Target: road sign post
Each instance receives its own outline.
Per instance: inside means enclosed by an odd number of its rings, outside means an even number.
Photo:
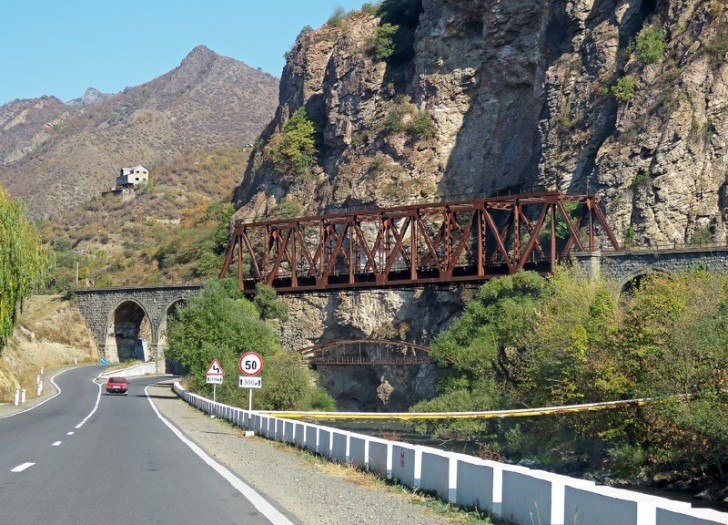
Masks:
[[[206,382],[209,384],[213,384],[213,402],[216,402],[216,388],[217,384],[222,384],[225,373],[217,358],[214,358],[206,372]]]
[[[262,388],[262,378],[256,377],[263,371],[263,360],[261,355],[256,352],[247,352],[240,357],[239,362],[239,369],[244,375],[239,377],[239,388],[249,388],[249,411],[252,411],[252,399],[253,389]]]

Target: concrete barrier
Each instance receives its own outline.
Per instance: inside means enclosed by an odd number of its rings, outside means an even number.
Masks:
[[[324,457],[329,458],[331,457],[331,435],[332,429],[325,427],[319,427],[318,443],[317,450],[318,454]]]
[[[617,522],[621,525],[656,525],[657,507],[668,510],[692,510],[689,503],[671,500],[615,488],[596,485],[592,487],[584,487],[566,486],[565,491],[564,506],[566,523],[588,523],[592,525],[613,525]]]
[[[396,479],[404,485],[414,488],[420,488],[421,461],[422,455],[422,447],[399,442],[395,442],[392,447],[392,478]]]
[[[499,517],[501,513],[502,477],[502,469],[500,464],[458,454],[456,458],[456,474],[457,478],[456,487],[456,504],[466,508],[473,508]]]
[[[423,448],[422,453],[420,488],[423,491],[436,494],[443,500],[447,502],[456,502],[457,475],[457,461],[453,453],[427,448]]]
[[[284,441],[290,444],[295,444],[295,423],[290,420],[284,420]]]
[[[343,463],[348,463],[349,459],[349,432],[341,430],[332,430],[331,437],[331,459]]]
[[[308,425],[306,429],[304,448],[313,453],[317,453],[318,449],[318,426],[314,425]]]
[[[368,469],[368,455],[370,438],[366,436],[355,434],[350,434],[349,458],[350,462],[355,466],[363,470]]]
[[[300,448],[305,448],[306,430],[308,426],[306,423],[299,422],[295,422],[295,439],[294,444]]]
[[[694,509],[687,503],[656,497],[635,492],[596,485],[592,482],[512,465],[489,461],[427,447],[392,441],[307,423],[292,421],[225,406],[188,392],[175,382],[174,390],[187,402],[205,412],[219,417],[223,414],[232,422],[241,422],[247,430],[253,430],[257,434],[293,444],[330,459],[346,461],[359,468],[386,477],[396,478],[402,485],[435,493],[442,499],[465,507],[478,509],[522,525],[728,525],[728,514],[708,509]]]
[[[723,525],[728,524],[728,514],[709,509],[690,509],[687,514],[677,510],[671,510],[660,508],[656,508],[656,525]]]
[[[374,438],[368,438],[368,470],[386,479],[391,479],[392,475],[392,458],[393,442],[382,439]]]

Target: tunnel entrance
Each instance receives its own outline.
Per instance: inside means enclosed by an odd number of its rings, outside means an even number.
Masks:
[[[107,358],[112,362],[116,361],[123,362],[134,360],[147,361],[151,358],[148,342],[152,340],[151,324],[148,317],[142,307],[134,301],[127,301],[120,304],[112,313],[107,334],[106,349]]]

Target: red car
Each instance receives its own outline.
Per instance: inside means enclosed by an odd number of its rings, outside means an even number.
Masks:
[[[128,382],[127,378],[123,377],[110,377],[106,384],[106,388],[107,394],[117,393],[126,395],[128,388]]]

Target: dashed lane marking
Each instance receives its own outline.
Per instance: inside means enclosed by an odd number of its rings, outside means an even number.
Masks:
[[[34,465],[36,464],[31,462],[28,462],[21,464],[10,470],[15,473],[21,472],[29,468]]]

